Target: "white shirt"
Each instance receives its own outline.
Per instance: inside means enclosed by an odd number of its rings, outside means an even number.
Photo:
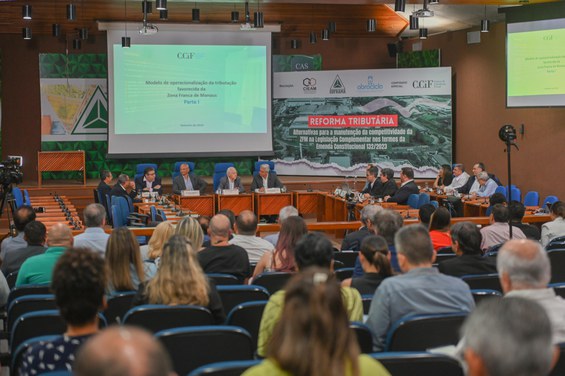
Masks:
[[[87,248],[98,253],[104,258],[109,235],[102,228],[98,227],[93,227],[91,228],[86,228],[84,232],[74,237],[73,246],[79,248]]]
[[[465,172],[462,172],[459,176],[455,177],[453,177],[453,179],[450,185],[445,187],[446,192],[452,190],[460,188],[465,185],[470,176]]]
[[[492,224],[481,229],[480,232],[482,236],[481,249],[485,250],[492,246],[500,244],[505,242],[509,240],[509,227],[508,223],[496,222]],[[512,239],[526,239],[526,237],[522,230],[515,226],[512,226]]]
[[[562,217],[558,217],[554,220],[546,223],[542,225],[541,232],[541,237],[540,242],[544,247],[553,239],[560,236],[565,236],[565,219]]]
[[[263,186],[266,190],[268,187],[268,177],[266,178],[262,178],[263,182]]]
[[[469,191],[469,194],[475,193],[479,191],[480,185],[478,181],[479,180],[475,178],[475,179]]]
[[[233,238],[229,242],[229,244],[237,245],[245,249],[248,255],[250,263],[257,263],[265,252],[274,250],[273,245],[269,242],[259,237],[251,235],[241,235],[235,234]]]

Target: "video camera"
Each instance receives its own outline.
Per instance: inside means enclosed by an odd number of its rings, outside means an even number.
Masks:
[[[0,185],[6,187],[12,184],[19,184],[23,182],[23,173],[21,172],[21,168],[23,165],[23,156],[8,156],[8,160],[0,162]]]

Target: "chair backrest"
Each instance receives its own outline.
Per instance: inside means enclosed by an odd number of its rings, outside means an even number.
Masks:
[[[498,299],[503,297],[502,293],[499,291],[488,289],[475,289],[471,290],[475,304],[476,305],[477,305],[484,300],[494,299]]]
[[[497,291],[502,292],[502,288],[500,282],[499,277],[497,273],[492,273],[488,274],[465,275],[460,278],[469,285],[470,289],[488,289]]]
[[[32,206],[30,197],[29,193],[27,189],[24,189],[23,192],[26,206],[27,205]]]
[[[334,261],[339,261],[343,263],[344,267],[354,267],[357,259],[358,257],[358,251],[343,250],[343,251],[334,252]]]
[[[106,193],[104,198],[105,200],[105,209],[106,209],[109,221],[109,224],[112,224],[112,217],[113,217],[111,200],[111,196],[107,194]]]
[[[104,312],[104,315],[109,325],[121,323],[126,313],[131,309],[133,300],[137,291],[120,291],[118,292],[114,292],[107,300],[107,306]]]
[[[429,204],[432,204],[436,209],[440,206],[439,205],[438,201],[434,200],[429,202],[431,203]]]
[[[12,194],[14,198],[15,204],[15,208],[19,208],[20,207],[24,204],[24,200],[23,195],[21,189],[17,187],[13,187],[12,190]]]
[[[176,177],[180,175],[180,167],[182,164],[186,164],[188,165],[191,172],[193,172],[195,167],[195,163],[194,162],[186,161],[179,161],[175,163],[174,168],[172,173],[172,177],[173,179]]]
[[[436,256],[436,263],[440,263],[446,260],[452,259],[456,257],[457,257],[457,255],[453,253],[449,254],[450,253],[437,253]]]
[[[373,336],[371,331],[368,326],[362,323],[358,322],[350,322],[350,329],[354,331],[360,348],[361,353],[373,353]]]
[[[334,273],[339,281],[343,281],[344,280],[352,277],[354,272],[354,268],[350,267],[352,268],[342,268],[336,269]]]
[[[268,301],[249,301],[235,306],[229,313],[226,320],[226,325],[238,326],[243,328],[248,331],[252,338],[253,352],[256,351],[257,344],[260,324],[264,309]]]
[[[363,307],[363,311],[366,316],[369,312],[371,303],[372,303],[373,294],[363,294],[361,296]]]
[[[256,161],[254,165],[254,170],[253,175],[257,175],[260,169],[260,166],[264,164],[268,164],[271,172],[275,172],[275,164],[273,161],[259,160],[260,161]]]
[[[93,189],[93,195],[95,204],[96,203],[101,203],[100,201],[100,197],[98,189],[94,188],[96,189]]]
[[[9,288],[10,290],[15,287],[15,284],[17,280],[18,271],[13,271],[6,276],[6,280]]]
[[[139,326],[144,328],[154,333],[171,328],[201,325],[212,325],[214,322],[211,312],[205,307],[190,305],[179,305],[175,306],[161,305],[142,305],[133,308],[128,311],[123,318],[123,324]]]
[[[265,287],[253,285],[228,285],[226,286],[218,286],[217,290],[222,301],[223,307],[225,312],[230,312],[232,309],[240,304],[251,301],[267,301],[270,295],[268,291]]]
[[[512,187],[510,191],[511,192],[511,196],[510,200],[513,200],[521,202],[521,191],[520,189],[516,187]]]
[[[271,295],[284,287],[287,282],[293,274],[289,272],[265,272],[267,273],[262,273],[253,279],[253,284],[256,285],[265,287]]]
[[[125,226],[127,226],[127,218],[124,218],[124,217],[118,204],[111,206],[112,220],[112,226],[113,228],[117,228]]]
[[[225,285],[241,285],[241,284],[237,277],[233,275],[224,273],[207,273],[206,276],[215,283],[216,286]]]
[[[213,186],[214,192],[216,191],[219,185],[219,183],[222,177],[226,176],[227,169],[230,167],[235,167],[234,163],[228,162],[226,163],[216,163],[214,167],[213,180]]]
[[[563,297],[561,298],[565,298],[565,283],[551,283],[547,285],[549,288],[553,288],[553,289],[557,295]]]
[[[56,310],[57,306],[55,302],[55,298],[53,294],[40,294],[36,295],[27,295],[16,298],[10,304],[7,310],[7,322],[6,329],[10,333],[16,320],[21,316],[27,313],[32,312],[46,310]]]
[[[459,330],[465,319],[468,313],[460,313],[441,314],[431,315],[417,315],[403,318],[394,323],[388,331],[386,340],[385,351],[424,351],[430,348],[438,347],[448,345],[456,345],[459,340]]]
[[[565,249],[565,236],[562,236],[551,239],[549,242],[546,246],[545,248],[548,252],[550,250]]]
[[[250,334],[242,328],[230,326],[200,326],[198,327],[186,327],[167,330],[156,333],[156,337],[160,340],[167,350],[172,360],[175,372],[179,375],[185,375],[197,368],[203,365],[221,361],[244,360],[253,360],[253,349],[252,340]]]
[[[431,196],[427,193],[420,193],[419,196],[418,204],[418,208],[425,204],[429,204],[431,202],[430,197]]]
[[[551,267],[551,279],[550,283],[561,283],[565,282],[565,249],[554,249],[547,252],[550,261]]]
[[[247,360],[243,361],[234,361],[218,362],[202,366],[190,372],[188,376],[239,376],[245,372],[248,369],[252,367],[261,363],[261,360]]]
[[[451,357],[444,355],[425,352],[387,352],[383,353],[375,353],[370,355],[378,361],[388,370],[391,375],[400,376],[427,375],[456,376],[463,376],[464,372],[457,360]]]
[[[13,301],[17,298],[28,295],[51,294],[52,292],[49,284],[44,284],[40,285],[24,285],[17,287],[12,288],[8,296],[8,299],[5,307],[9,307],[12,301]]]
[[[536,191],[528,191],[524,197],[524,203],[523,201],[524,206],[538,206],[539,204],[539,193]]]
[[[19,345],[30,338],[46,335],[62,335],[66,330],[66,323],[60,315],[59,311],[55,310],[44,310],[27,313],[21,316],[14,322],[13,328],[10,334],[10,348],[13,352]]]
[[[158,168],[157,164],[151,163],[145,163],[141,164],[137,164],[136,167],[135,177],[136,179],[139,177],[143,176],[144,170],[149,167],[152,167],[155,171],[156,175],[158,175]]]
[[[418,204],[419,200],[419,195],[417,194],[411,194],[408,199],[407,204],[410,208],[417,209],[419,208]]]
[[[551,205],[557,201],[559,201],[558,197],[553,195],[552,195],[545,197],[544,201],[542,205],[542,207],[546,208],[549,203]]]
[[[551,371],[548,376],[561,376],[565,374],[565,343],[560,343],[559,345],[560,355],[558,360]]]
[[[150,220],[151,222],[155,222],[156,221],[157,211],[156,207],[153,205],[151,206],[150,207]]]
[[[31,338],[26,340],[21,343],[18,347],[12,354],[11,366],[11,370],[10,375],[14,376],[18,375],[18,371],[20,367],[22,362],[22,358],[26,351],[32,346],[40,342],[51,342],[55,340],[60,336],[56,335],[45,335]],[[41,375],[46,375],[46,373],[41,373]]]
[[[506,198],[507,196],[507,191],[505,187],[506,186],[499,186],[495,189],[495,193],[500,193],[504,195]]]

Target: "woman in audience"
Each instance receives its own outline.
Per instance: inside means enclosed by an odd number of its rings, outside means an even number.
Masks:
[[[435,251],[445,247],[450,247],[452,243],[451,240],[450,229],[451,217],[450,213],[448,209],[444,207],[439,207],[433,213],[430,220],[429,231],[433,246]]]
[[[187,238],[181,235],[173,235],[164,246],[159,268],[154,278],[148,282],[141,284],[133,303],[134,305],[149,304],[184,305],[198,305],[206,307],[211,311],[216,323],[221,323],[225,320],[225,316],[221,300],[214,284],[207,279],[198,262],[196,254]]]
[[[434,189],[438,188],[442,188],[451,184],[453,178],[451,165],[445,164],[443,165],[442,165],[434,182],[433,187]]]
[[[392,275],[392,271],[389,259],[389,252],[387,243],[384,237],[377,235],[372,235],[363,239],[359,253],[359,260],[365,274],[359,277],[347,279],[342,282],[342,286],[352,287],[358,290],[361,295],[368,294],[373,295],[377,288],[384,279]]]
[[[155,229],[147,246],[142,246],[140,247],[143,263],[145,274],[147,277],[152,278],[155,274],[159,265],[160,259],[162,252],[163,246],[174,233],[175,229],[171,222],[164,221],[158,224]],[[144,248],[148,249],[144,256]]]
[[[137,240],[131,231],[126,227],[120,227],[113,230],[108,240],[105,257],[106,267],[108,275],[108,294],[118,291],[128,291],[137,290],[140,283],[146,279],[144,273],[143,265]]]
[[[565,236],[565,202],[557,201],[551,205],[551,210],[550,214],[552,221],[546,223],[542,225],[541,232],[541,243],[544,247],[547,246],[550,241],[556,237]]]
[[[266,252],[259,261],[256,266],[253,276],[254,277],[263,272],[273,271],[290,272],[296,271],[294,255],[294,248],[299,239],[308,232],[305,221],[300,216],[291,216],[284,220],[281,226],[280,233],[277,243],[273,252]]]
[[[198,251],[202,250],[202,246],[204,237],[204,234],[201,226],[197,219],[189,216],[186,216],[177,224],[175,234],[181,235],[189,239],[194,250]]]
[[[361,354],[355,334],[349,327],[349,320],[344,306],[340,287],[334,276],[329,271],[319,268],[311,268],[294,276],[286,287],[283,310],[267,348],[267,358],[260,364],[244,372],[244,376],[280,375],[307,376],[344,375],[390,375],[382,365],[367,355]]]

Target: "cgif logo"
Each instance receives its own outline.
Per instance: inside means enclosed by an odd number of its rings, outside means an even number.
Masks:
[[[367,76],[367,83],[362,83],[357,86],[358,91],[379,91],[384,89],[384,85],[378,82],[374,82],[374,79],[372,75]]]
[[[311,94],[316,93],[317,89],[317,85],[316,87],[317,82],[315,78],[304,78],[302,82],[303,84],[303,90],[305,94]]]
[[[332,94],[345,94],[346,92],[345,86],[342,81],[338,74],[336,76],[330,88],[329,93]]]

